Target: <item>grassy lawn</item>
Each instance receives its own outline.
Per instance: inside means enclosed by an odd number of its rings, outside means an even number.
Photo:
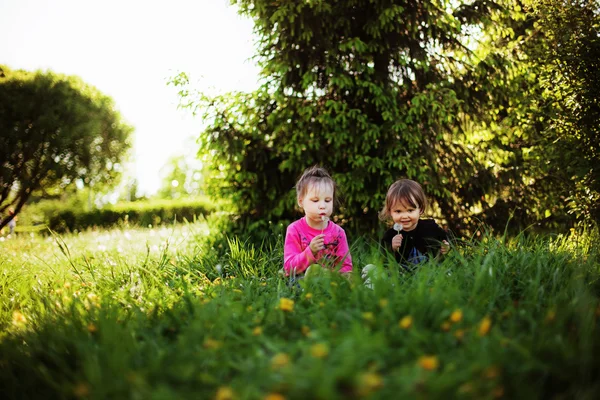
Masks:
[[[278,274],[282,261],[281,240],[273,245],[254,246],[241,238],[209,240],[220,235],[201,222],[165,228],[100,231],[68,236],[33,236],[22,234],[0,243],[0,392],[4,398],[116,398],[149,399],[196,398],[236,399],[379,398],[568,398],[591,399],[600,397],[600,264],[596,233],[543,239],[516,238],[509,241],[484,235],[483,241],[460,243],[442,263],[424,265],[415,273],[407,276],[392,271],[389,277],[376,282],[374,290],[365,287],[359,277],[360,265],[382,262],[374,246],[364,239],[353,243],[354,275],[348,279],[329,272],[293,286]]]

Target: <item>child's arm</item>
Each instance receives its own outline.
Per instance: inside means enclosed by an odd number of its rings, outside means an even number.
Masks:
[[[284,246],[284,269],[287,277],[294,271],[298,274],[303,272],[312,264],[316,262],[316,260],[311,250],[310,246],[306,246],[303,250],[299,232],[290,225],[287,230]]]
[[[440,252],[443,256],[444,255],[448,253],[450,249],[450,245],[448,241],[447,240],[443,240],[441,245]]]
[[[336,255],[343,260],[342,266],[338,272],[344,273],[351,272],[353,267],[352,266],[352,261],[348,243],[347,238],[343,229],[339,229],[341,230],[340,238],[340,242],[337,248]]]
[[[450,249],[447,232],[434,221],[432,219],[432,237],[435,238],[435,247],[439,252],[439,254],[444,255],[448,253]]]
[[[392,243],[393,239],[397,234],[397,232],[392,230],[387,230],[384,234],[381,240],[381,247],[384,251],[385,254],[385,252],[389,252],[394,253],[394,251]]]
[[[446,255],[450,250],[450,245],[448,239],[448,235],[446,231],[438,225],[437,226],[440,232],[440,238],[441,242],[440,247],[440,254],[442,255]]]

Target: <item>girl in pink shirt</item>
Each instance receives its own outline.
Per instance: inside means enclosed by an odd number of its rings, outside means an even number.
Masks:
[[[305,170],[296,184],[298,206],[304,210],[305,216],[289,225],[287,228],[284,246],[284,268],[286,276],[295,276],[305,273],[310,265],[319,264],[325,267],[334,268],[340,266],[339,271],[343,273],[352,272],[352,263],[347,240],[344,230],[339,226],[329,219],[333,211],[333,205],[335,197],[336,185],[329,173],[323,168],[315,166]]]

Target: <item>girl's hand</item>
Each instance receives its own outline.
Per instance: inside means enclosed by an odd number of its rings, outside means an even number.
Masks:
[[[399,234],[395,236],[394,236],[392,240],[392,248],[394,252],[399,250],[400,247],[402,243],[403,237],[403,236]]]
[[[441,254],[444,255],[448,253],[450,249],[450,246],[448,241],[444,240],[443,239],[442,244],[440,250]]]
[[[311,241],[309,246],[313,254],[313,256],[317,256],[318,251],[325,249],[324,240],[325,235],[324,234],[320,234],[320,235],[315,236]]]

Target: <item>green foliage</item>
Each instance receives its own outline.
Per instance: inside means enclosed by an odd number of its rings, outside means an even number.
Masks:
[[[492,65],[488,70],[495,85],[489,88],[488,95],[495,98],[494,106],[485,117],[472,122],[473,146],[477,146],[481,159],[492,167],[494,178],[493,187],[485,195],[482,220],[497,227],[503,225],[512,214],[511,228],[517,231],[533,224],[547,231],[567,228],[577,221],[598,221],[599,190],[597,169],[600,162],[598,127],[600,123],[598,104],[600,89],[599,65],[600,55],[600,18],[597,1],[572,1],[534,0],[516,3],[496,19],[496,28],[482,35],[478,52],[481,57],[502,60],[504,66]]]
[[[47,72],[13,71],[4,66],[0,66],[0,214],[9,207],[14,207],[15,213],[19,212],[32,193],[42,191],[59,193],[79,179],[89,186],[114,185],[121,172],[120,163],[130,146],[129,138],[133,129],[123,122],[112,100],[78,78]],[[0,222],[0,227],[9,222],[5,219]]]
[[[90,228],[107,227],[118,225],[144,226],[166,224],[184,220],[193,221],[198,217],[207,215],[216,210],[216,204],[205,198],[191,198],[178,200],[160,200],[129,202],[86,211],[82,208],[66,207],[56,204],[57,208],[46,207],[43,211],[45,215],[44,221],[51,230],[58,232],[73,231],[82,231]]]
[[[472,222],[463,220],[479,203],[492,181],[491,171],[467,143],[467,134],[460,123],[481,114],[490,101],[485,96],[487,81],[484,64],[494,61],[476,58],[466,47],[472,38],[466,33],[493,22],[491,18],[501,6],[493,3],[363,1],[279,3],[268,0],[231,1],[239,6],[242,14],[252,17],[259,37],[257,58],[262,70],[264,85],[254,93],[232,93],[215,97],[200,96],[197,100],[186,87],[187,77],[181,74],[172,81],[181,86],[182,103],[202,112],[209,125],[200,138],[202,160],[207,169],[207,194],[233,199],[243,217],[251,220],[292,219],[295,201],[292,190],[295,180],[305,167],[318,163],[330,168],[343,191],[345,208],[339,216],[351,226],[366,231],[377,226],[377,212],[382,206],[387,187],[397,178],[408,177],[423,183],[427,192],[437,205],[436,212],[457,229]]]
[[[173,199],[201,195],[201,187],[202,179],[201,168],[192,166],[191,160],[182,155],[171,157],[163,167],[160,172],[162,179],[162,185],[157,194],[159,198]]]
[[[578,220],[598,220],[598,125],[598,71],[599,15],[596,1],[510,0],[463,2],[350,1],[342,2],[309,1],[294,3],[265,0],[233,0],[242,14],[253,18],[258,39],[257,61],[262,69],[263,85],[254,93],[230,93],[219,96],[194,95],[183,73],[172,81],[181,87],[182,104],[202,113],[209,126],[199,138],[208,194],[232,200],[247,225],[261,221],[285,221],[295,218],[294,182],[304,168],[317,163],[328,167],[343,190],[344,202],[337,219],[363,232],[374,231],[386,189],[396,178],[407,177],[421,182],[433,203],[433,216],[443,219],[457,234],[471,232],[482,220],[501,232],[509,222],[513,232],[532,227],[542,230],[568,229]]]
[[[534,116],[543,121],[542,136],[549,163],[547,175],[557,176],[566,188],[568,209],[581,219],[600,221],[600,13],[600,7],[597,1],[577,0],[562,2],[551,0],[532,1],[532,12],[536,19],[533,27],[536,32],[535,44],[527,48],[539,71],[540,87],[543,91],[543,108]]]
[[[141,230],[98,232],[49,239],[18,239],[1,243],[4,269],[0,277],[0,385],[6,398],[35,398],[42,392],[46,398],[213,398],[233,393],[236,398],[262,399],[275,392],[289,399],[396,398],[597,398],[600,393],[597,374],[600,369],[600,310],[598,232],[574,233],[549,239],[518,237],[510,240],[484,234],[479,242],[462,242],[440,265],[425,264],[412,276],[393,273],[370,290],[361,281],[325,273],[302,282],[302,290],[273,273],[281,266],[281,247],[253,246],[240,237],[230,241],[231,248],[208,248],[203,239],[221,233],[201,225],[183,225],[155,230],[155,236]],[[353,255],[357,263],[379,261],[364,242]],[[216,273],[218,263],[227,274]],[[266,273],[253,275],[251,269]]]

